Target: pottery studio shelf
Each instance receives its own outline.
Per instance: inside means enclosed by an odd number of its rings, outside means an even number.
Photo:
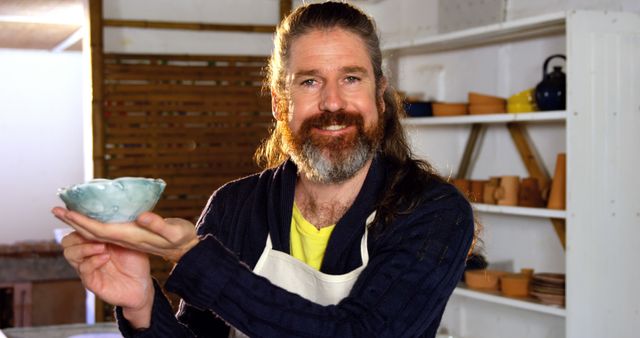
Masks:
[[[474,203],[473,206],[474,210],[486,213],[524,216],[546,218],[562,219],[566,219],[566,210],[559,210],[543,208],[537,208],[497,205]]]
[[[459,284],[454,291],[452,295],[473,299],[512,307],[531,311],[553,315],[561,317],[566,317],[566,310],[562,307],[551,305],[545,305],[532,298],[528,298],[524,299],[520,298],[512,298],[504,296],[497,292],[491,292],[477,291],[470,289],[465,284]]]
[[[567,16],[565,12],[561,12],[520,19],[443,34],[407,39],[403,37],[396,38],[391,35],[382,45],[382,49],[386,54],[407,53],[417,52],[423,53],[465,48],[488,44],[521,40],[527,38],[557,34],[564,34],[566,30],[566,20]]]
[[[472,115],[467,115],[444,117],[410,117],[403,119],[403,124],[409,126],[445,125],[466,124],[487,124],[502,123],[525,122],[542,122],[565,121],[567,117],[567,111],[550,111],[548,112],[514,113],[494,114]]]

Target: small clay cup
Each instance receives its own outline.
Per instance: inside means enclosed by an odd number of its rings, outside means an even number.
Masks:
[[[518,206],[519,180],[519,176],[503,176],[500,180],[500,186],[496,190],[494,195],[497,201],[497,205],[512,206]]]
[[[496,204],[495,192],[498,187],[500,183],[500,178],[498,177],[491,177],[485,184],[483,190],[483,203],[488,204]]]
[[[544,206],[544,202],[542,198],[542,193],[539,186],[537,178],[530,177],[529,178],[525,178],[521,181],[519,191],[518,202],[518,206],[539,208]]]
[[[484,190],[485,184],[489,181],[485,180],[472,180],[470,184],[470,198],[472,202],[482,203],[483,201]]]
[[[533,277],[534,271],[534,269],[530,268],[521,268],[520,273],[521,274],[526,276],[530,279],[534,278]]]
[[[495,291],[499,290],[500,284],[500,277],[508,273],[507,272],[501,271],[483,269],[479,270],[469,270],[465,272],[465,281],[469,288],[480,290],[491,291]]]
[[[453,179],[453,184],[457,187],[459,191],[463,193],[464,196],[469,197],[471,188],[471,181],[466,179]]]
[[[521,274],[508,274],[500,277],[501,291],[503,295],[510,297],[527,297],[530,292],[530,285],[531,279],[525,275]]]

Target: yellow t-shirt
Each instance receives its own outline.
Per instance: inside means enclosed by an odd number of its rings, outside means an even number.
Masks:
[[[317,270],[319,270],[323,260],[329,238],[336,224],[319,229],[305,219],[294,202],[292,216],[290,236],[290,249],[291,255],[309,265]]]

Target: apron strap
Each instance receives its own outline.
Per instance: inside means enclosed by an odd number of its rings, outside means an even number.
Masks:
[[[376,214],[376,211],[374,211],[367,217],[366,221],[364,234],[362,238],[361,245],[361,255],[362,263],[365,267],[368,263],[369,258],[368,251],[368,245],[367,247],[368,241],[368,229],[373,222],[375,218]]]

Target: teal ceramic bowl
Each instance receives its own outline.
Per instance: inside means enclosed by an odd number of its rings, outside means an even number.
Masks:
[[[130,177],[124,177],[111,180],[105,179],[98,179],[64,188],[58,189],[58,195],[64,202],[67,208],[104,223],[121,223],[133,221],[143,212],[153,209],[165,188],[166,184],[162,179],[157,179]]]

